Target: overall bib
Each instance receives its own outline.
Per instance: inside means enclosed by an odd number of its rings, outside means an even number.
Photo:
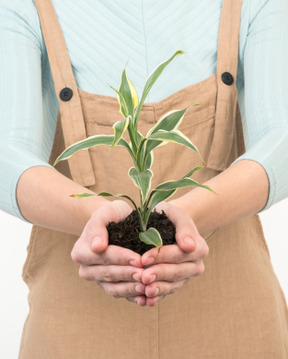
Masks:
[[[70,254],[77,237],[38,226],[33,227],[26,261],[23,270],[23,278],[29,288],[29,299],[30,311],[24,326],[19,359],[138,359],[288,359],[288,313],[284,296],[272,267],[268,250],[258,216],[253,215],[203,235],[210,249],[209,254],[204,260],[205,272],[200,276],[193,278],[175,294],[168,296],[154,307],[140,307],[123,299],[114,299],[94,283],[80,279],[78,275],[79,265],[72,261]],[[205,169],[197,172],[194,178],[201,183],[211,178],[227,168],[245,150],[240,113],[238,108],[236,82],[238,54],[238,44],[241,10],[241,0],[223,0],[219,32],[217,73],[198,84],[187,87],[156,103],[145,103],[139,121],[139,131],[145,135],[163,114],[173,109],[182,109],[196,103],[201,105],[189,108],[180,128],[199,149],[207,165]],[[69,145],[86,137],[97,134],[113,134],[112,125],[122,119],[116,98],[89,93],[77,88],[64,39],[51,0],[35,0],[40,18],[59,104],[57,128],[50,163]],[[124,148],[113,149],[109,154],[107,146],[99,146],[86,151],[81,151],[67,161],[60,163],[57,168],[60,172],[96,192],[104,191],[127,194],[138,199],[138,193],[127,174],[132,162]],[[154,176],[152,186],[164,181],[180,178],[201,162],[191,150],[172,144],[155,149]],[[180,196],[192,188],[179,190],[175,195]]]

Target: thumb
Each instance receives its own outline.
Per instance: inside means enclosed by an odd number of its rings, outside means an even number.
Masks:
[[[106,250],[108,246],[108,234],[106,230],[106,233],[99,233],[94,236],[90,239],[90,248],[93,253],[100,253]]]
[[[175,235],[177,243],[181,250],[188,252],[194,252],[197,246],[197,243],[202,243],[203,239],[199,233],[195,224],[187,212],[181,208],[174,206],[168,206],[165,210],[168,217],[174,225],[176,229],[176,233]]]

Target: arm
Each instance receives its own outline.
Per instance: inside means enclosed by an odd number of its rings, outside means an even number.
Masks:
[[[47,94],[47,83],[48,65],[44,50],[37,14],[32,6],[32,2],[28,5],[12,5],[4,2],[0,8],[1,25],[0,32],[0,76],[1,80],[0,91],[1,104],[0,109],[0,146],[1,194],[0,198],[1,208],[13,214],[46,227],[80,235],[94,208],[105,201],[100,198],[96,198],[91,201],[73,201],[69,194],[85,190],[53,169],[48,163],[56,123],[57,107],[53,103],[50,117],[43,99],[47,100],[47,96],[53,96],[52,92]]]
[[[288,29],[287,24],[288,6],[287,2],[281,0],[260,2],[256,0],[251,2],[250,25],[244,54],[245,96],[243,87],[240,100],[245,99],[246,113],[242,110],[242,117],[247,150],[235,163],[223,172],[206,183],[218,194],[215,195],[199,188],[194,189],[178,199],[162,204],[171,220],[176,222],[180,212],[176,211],[175,207],[179,207],[193,219],[200,233],[204,233],[260,211],[274,203],[288,196],[288,150],[288,94],[287,90],[288,74],[287,68],[288,48]],[[161,260],[155,256],[155,263],[161,263],[161,267],[156,265],[148,269],[143,276],[143,283],[149,283],[149,279],[154,273],[159,280],[146,286],[146,294],[153,294],[149,300],[153,304],[159,299],[154,296],[157,287],[161,288],[157,296],[165,296],[165,281],[173,281],[176,288],[179,281],[176,275],[183,269],[183,264],[193,260],[193,250],[189,258],[184,251],[182,258],[178,256],[179,269],[175,269],[173,274],[167,272],[170,265],[175,265],[172,252],[166,254],[163,247]],[[151,252],[143,255],[142,261],[145,265],[150,257],[156,253]]]
[[[288,31],[285,23],[287,14],[287,3],[280,0],[268,0],[264,2],[256,0],[249,4],[251,17],[244,58],[246,113],[242,111],[247,149],[246,153],[237,160],[232,166],[216,177],[206,183],[211,186],[218,195],[213,194],[201,189],[196,189],[176,200],[160,204],[157,209],[164,209],[169,217],[176,226],[176,239],[179,246],[164,246],[158,255],[157,249],[153,249],[143,255],[142,260],[143,265],[155,264],[142,273],[142,282],[146,285],[145,292],[147,305],[154,305],[167,294],[172,293],[186,283],[189,278],[204,271],[202,259],[208,254],[207,246],[195,227],[194,220],[200,232],[203,233],[259,211],[282,198],[288,194],[287,179],[287,170],[288,156],[287,149],[288,129],[287,120],[288,116],[287,105],[287,86],[288,76],[284,60],[288,58]],[[244,98],[242,89],[240,101]],[[190,243],[185,238],[190,238]]]
[[[260,211],[265,205],[267,201],[269,188],[269,181],[265,169],[255,161],[243,160],[236,163],[217,176],[206,182],[217,194],[206,191],[200,188],[196,188],[180,198],[175,200],[169,202],[186,210],[193,219],[200,233],[204,233]],[[197,206],[191,204],[197,203]]]
[[[107,231],[105,225],[109,220],[119,221],[124,218],[130,213],[131,209],[127,203],[120,201],[109,202],[102,198],[96,197],[82,201],[70,197],[71,193],[87,192],[87,189],[80,186],[59,173],[47,163],[55,130],[57,110],[55,94],[52,89],[51,83],[47,84],[49,73],[49,69],[43,46],[43,41],[37,15],[32,2],[4,2],[0,6],[0,96],[1,100],[0,117],[0,208],[14,215],[45,227],[78,235],[84,233],[81,237],[86,256],[96,264],[101,284],[111,294],[116,293],[114,289],[106,286],[103,275],[104,263],[110,262],[116,270],[118,281],[125,282],[120,289],[124,295],[131,296],[133,301],[142,299],[135,298],[140,293],[135,288],[141,277],[141,261],[139,255],[131,251],[112,247],[104,253],[93,253],[90,248],[95,248],[94,240],[96,237],[97,247],[96,252],[102,252],[107,246]],[[101,213],[104,223],[99,226],[89,226],[89,223],[96,223]],[[82,255],[83,251],[72,257],[76,260]],[[143,294],[143,287],[141,283],[139,291]],[[136,279],[131,276],[137,274]]]

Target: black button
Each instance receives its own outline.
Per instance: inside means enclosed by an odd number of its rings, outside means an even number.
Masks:
[[[73,94],[73,91],[69,88],[63,88],[60,93],[60,97],[62,101],[68,101],[72,98]]]
[[[224,72],[221,77],[223,82],[224,83],[229,86],[233,84],[234,80],[233,75],[232,77],[231,73],[227,72]]]

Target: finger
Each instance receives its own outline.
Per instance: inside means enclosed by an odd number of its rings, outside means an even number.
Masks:
[[[124,298],[126,299],[130,302],[132,302],[138,304],[140,306],[146,306],[146,296],[144,295],[141,296],[131,297]]]
[[[155,297],[160,297],[175,293],[175,292],[183,286],[188,280],[183,280],[181,281],[173,282],[169,282],[161,281],[157,282],[147,285],[145,290],[145,294],[148,298]]]
[[[82,234],[79,240],[88,241],[91,251],[95,253],[100,253],[106,249],[108,245],[108,235],[107,226],[109,222],[109,218],[114,218],[115,214],[109,205],[101,207],[101,211],[95,211],[86,225]]]
[[[132,210],[130,206],[126,202],[119,200],[114,201],[110,202],[94,212],[89,221],[85,227],[83,234],[87,239],[89,241],[91,250],[96,253],[99,253],[106,249],[108,242],[108,232],[106,227],[108,226],[109,222],[119,222],[123,220],[130,214]]]
[[[111,265],[107,266],[99,265],[85,266],[81,265],[79,269],[79,274],[80,278],[87,280],[93,280],[98,282],[102,281],[109,282],[141,282],[142,278],[142,274],[143,270],[136,268],[132,266],[125,266]]]
[[[142,267],[141,259],[140,255],[133,251],[119,246],[109,245],[105,251],[101,253],[97,254],[90,251],[89,247],[76,243],[71,254],[73,261],[87,266],[92,265],[121,265],[125,266],[129,265],[137,267]]]
[[[199,241],[201,242],[202,238],[199,233],[195,224],[191,218],[188,213],[181,208],[171,205],[165,209],[165,211],[167,216],[171,221],[174,225],[176,229],[176,235],[175,235],[177,243],[182,250],[186,252],[191,252],[195,250]]]
[[[165,296],[155,296],[157,297],[152,297],[150,298],[146,297],[146,306],[150,306],[151,307],[156,306],[159,301],[165,298]]]
[[[128,297],[136,297],[145,293],[145,285],[141,283],[117,282],[115,283],[101,282],[97,282],[97,284],[101,287],[111,296],[115,298]]]
[[[142,278],[142,283],[147,284],[158,281],[166,281],[170,282],[177,281],[187,280],[193,276],[197,276],[203,273],[205,269],[203,261],[198,261],[194,262],[187,262],[179,264],[157,264],[143,271]]]
[[[208,254],[208,246],[201,242],[193,252],[186,252],[182,251],[178,245],[166,245],[160,248],[160,252],[156,247],[144,253],[142,257],[142,262],[143,266],[160,263],[168,263],[175,264],[187,262],[193,262],[201,260]]]

